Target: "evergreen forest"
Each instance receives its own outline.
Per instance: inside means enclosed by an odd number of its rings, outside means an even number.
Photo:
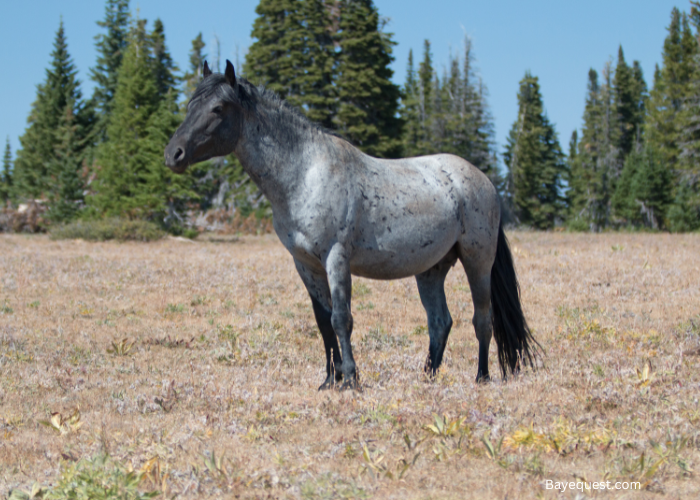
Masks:
[[[430,41],[410,52],[403,86],[393,82],[393,39],[372,0],[260,0],[251,33],[253,41],[238,72],[249,81],[272,89],[308,117],[373,156],[387,158],[407,157],[444,152],[462,156],[485,173],[499,190],[507,222],[537,229],[565,228],[578,231],[631,230],[695,231],[700,229],[700,2],[691,2],[689,13],[674,8],[669,17],[661,61],[648,83],[638,61],[628,61],[620,45],[616,58],[588,71],[584,113],[580,128],[572,134],[565,152],[554,125],[548,119],[538,77],[527,71],[519,83],[517,120],[512,124],[504,150],[497,149],[487,87],[474,66],[474,49],[469,37],[441,72],[433,62]],[[172,174],[163,164],[163,148],[184,117],[187,102],[201,78],[208,49],[200,33],[192,40],[189,59],[182,69],[169,54],[164,23],[139,18],[127,0],[107,0],[95,42],[96,60],[88,75],[95,85],[91,96],[83,95],[62,20],[55,33],[50,64],[36,93],[18,151],[13,155],[8,137],[0,173],[0,199],[5,213],[34,200],[46,208],[41,229],[77,220],[114,218],[151,221],[174,234],[203,225],[207,214],[219,211],[227,216],[271,218],[271,208],[233,155],[196,164],[183,175]]]

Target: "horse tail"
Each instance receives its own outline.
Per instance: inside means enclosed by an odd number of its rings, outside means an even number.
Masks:
[[[495,259],[491,272],[491,295],[493,332],[497,347],[499,364],[504,377],[508,376],[508,371],[515,374],[519,369],[521,364],[528,364],[534,368],[540,346],[533,337],[522,310],[520,298],[520,290],[509,245],[502,227],[502,221],[499,222],[497,246]]]

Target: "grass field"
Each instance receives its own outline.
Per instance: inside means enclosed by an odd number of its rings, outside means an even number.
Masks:
[[[545,368],[507,381],[476,386],[477,345],[471,324],[472,304],[465,274],[456,266],[447,277],[446,290],[454,324],[443,367],[435,381],[426,380],[421,372],[427,351],[426,321],[413,278],[389,283],[358,279],[353,284],[354,347],[363,388],[357,392],[316,392],[325,375],[323,348],[308,299],[290,257],[273,236],[190,242],[170,239],[148,244],[49,240],[46,236],[0,235],[0,499],[15,487],[29,491],[35,482],[49,488],[81,460],[108,454],[116,466],[141,473],[140,490],[159,490],[168,498],[389,498],[396,499],[659,498],[697,498],[700,481],[700,235],[634,234],[577,234],[514,232],[509,235],[521,283],[524,311],[546,353]],[[547,484],[578,481],[640,482],[642,490],[547,490]],[[491,373],[498,373],[492,342]]]

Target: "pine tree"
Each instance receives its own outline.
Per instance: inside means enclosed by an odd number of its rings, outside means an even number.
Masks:
[[[298,74],[298,69],[294,73],[295,63],[303,49],[303,29],[299,12],[301,0],[261,0],[256,8],[257,17],[254,23],[250,38],[256,39],[247,51],[245,66],[243,72],[248,80],[259,85],[264,85],[271,90],[275,91],[280,97],[286,98],[290,95],[298,94],[295,79]]]
[[[47,167],[56,157],[56,150],[64,140],[58,133],[64,116],[69,115],[74,116],[78,122],[83,110],[79,82],[76,77],[77,71],[70,57],[62,20],[54,42],[51,66],[46,72],[46,79],[37,89],[37,97],[28,118],[29,126],[20,138],[21,148],[17,153],[13,174],[16,196],[21,199],[48,197],[52,190],[56,189],[56,179]],[[70,146],[77,151],[84,147],[85,130],[79,130],[74,139],[79,146]]]
[[[630,153],[640,140],[644,117],[644,102],[646,87],[638,61],[635,61],[633,67],[628,66],[625,61],[622,47],[620,46],[618,52],[618,60],[614,76],[614,102],[617,129],[616,138],[616,146],[619,152],[618,162],[624,163],[626,157]]]
[[[80,125],[76,117],[73,113],[74,106],[69,104],[63,111],[56,133],[57,142],[54,149],[54,154],[48,164],[48,169],[52,184],[49,188],[47,194],[49,203],[48,218],[54,222],[66,222],[75,218],[83,206],[84,194],[84,183],[82,173],[83,158],[80,134]]]
[[[418,73],[418,95],[419,115],[420,133],[418,138],[417,147],[420,154],[424,155],[437,153],[434,143],[434,137],[435,133],[433,124],[434,120],[434,91],[435,73],[432,64],[431,46],[430,41],[426,39],[424,42],[423,59],[419,66]]]
[[[646,130],[646,140],[661,156],[662,163],[670,169],[677,169],[681,123],[678,116],[684,103],[690,92],[690,84],[695,78],[695,57],[698,52],[698,45],[692,34],[686,14],[674,8],[671,14],[671,19],[663,50],[663,66],[655,72],[654,86],[650,94]]]
[[[590,222],[595,219],[597,196],[591,189],[598,161],[600,142],[600,118],[601,114],[600,93],[600,88],[598,80],[598,74],[594,69],[590,69],[588,76],[587,94],[584,112],[582,134],[578,144],[578,152],[572,160],[570,168],[570,179],[568,195],[570,211],[570,221],[579,229],[588,228]]]
[[[189,55],[189,69],[183,76],[183,80],[185,85],[184,90],[185,99],[189,100],[202,78],[202,70],[206,57],[203,51],[205,44],[202,38],[202,33],[200,32],[192,41],[192,46]]]
[[[192,174],[177,176],[164,167],[163,150],[182,119],[177,102],[177,80],[173,73],[176,69],[166,47],[163,24],[156,20],[152,33],[147,33],[145,20],[135,19],[130,29],[128,46],[120,68],[113,104],[113,115],[107,130],[108,140],[100,146],[97,156],[97,177],[94,183],[94,192],[88,201],[95,215],[150,219],[159,221],[172,230],[179,230],[186,204],[199,199],[193,188]]]
[[[389,66],[393,60],[391,34],[382,31],[378,12],[372,0],[341,0],[338,39],[339,50],[336,85],[339,105],[335,123],[338,130],[349,140],[363,151],[373,156],[390,158],[400,156],[402,123],[397,114],[401,89],[391,81],[393,72]]]
[[[452,100],[451,112],[452,116],[451,123],[448,127],[448,133],[454,145],[454,151],[447,150],[465,158],[490,177],[496,186],[500,187],[502,182],[498,173],[496,155],[494,149],[494,143],[495,129],[486,99],[487,90],[485,85],[474,69],[471,41],[465,36],[464,51],[461,76],[459,70],[459,63],[456,57],[452,62],[452,80],[451,90],[446,96],[458,96]]]
[[[301,31],[303,38],[303,48],[300,66],[305,70],[295,76],[298,87],[298,96],[291,96],[291,103],[299,106],[309,119],[320,124],[329,129],[334,126],[333,119],[337,113],[336,104],[336,93],[334,85],[335,57],[331,12],[334,2],[327,0],[302,0],[300,11],[303,25],[305,29]]]
[[[5,150],[3,158],[3,167],[2,174],[0,177],[0,198],[1,208],[11,199],[12,193],[12,153],[9,138],[7,136]]]
[[[603,68],[603,84],[600,90],[601,113],[600,118],[600,143],[598,149],[599,153],[593,178],[592,189],[595,195],[593,227],[598,230],[608,227],[612,222],[612,215],[611,200],[624,165],[622,161],[619,147],[620,139],[618,120],[618,116],[616,111],[614,89],[612,81],[612,66],[609,60]]]
[[[147,142],[149,121],[151,117],[159,108],[158,82],[153,70],[154,66],[152,53],[144,21],[136,20],[132,24],[129,35],[128,46],[119,70],[116,90],[113,101],[113,109],[107,132],[108,140],[99,147],[96,160],[97,165],[96,178],[93,184],[94,194],[87,200],[93,210],[100,214],[108,216],[125,216],[130,218],[153,217],[153,208],[158,206],[158,201],[144,200],[144,193],[147,189],[148,163],[145,159],[142,146]]]
[[[336,96],[333,84],[333,75],[335,63],[335,49],[332,30],[335,24],[331,14],[336,8],[333,0],[262,0],[256,9],[257,16],[251,36],[256,39],[248,50],[244,71],[245,76],[254,83],[261,84],[274,91],[312,120],[332,129],[336,108]]]
[[[591,68],[589,72],[588,92],[584,113],[584,123],[575,161],[571,165],[570,183],[568,195],[570,205],[569,216],[569,226],[578,229],[589,229],[596,232],[611,224],[611,210],[610,201],[623,166],[620,155],[618,118],[615,101],[615,90],[612,84],[611,65],[609,61],[603,69],[603,84],[599,85],[597,72]]]
[[[672,200],[672,177],[670,172],[662,163],[659,156],[650,147],[637,151],[632,151],[626,160],[625,165],[612,200],[612,205],[617,215],[624,218],[626,223],[633,226],[646,226],[653,229],[659,229],[665,225],[665,215]]]
[[[501,190],[503,181],[498,174],[496,155],[494,149],[494,129],[493,122],[486,100],[486,88],[474,69],[471,41],[465,37],[463,58],[449,56],[449,72],[445,71],[441,80],[433,69],[429,40],[424,41],[424,55],[417,74],[413,68],[413,57],[410,51],[407,79],[404,88],[401,115],[404,120],[404,154],[412,156],[440,153],[451,153],[465,158],[489,176],[496,186]]]
[[[106,0],[105,20],[97,22],[98,26],[105,29],[106,33],[95,36],[98,57],[96,66],[90,70],[90,78],[96,83],[91,101],[98,117],[94,132],[95,140],[100,143],[106,139],[105,135],[109,119],[112,113],[113,101],[117,86],[118,73],[128,42],[129,20],[129,0]]]
[[[423,153],[418,146],[420,131],[419,89],[413,62],[413,51],[409,50],[407,69],[406,82],[403,89],[401,107],[401,115],[404,121],[403,148],[403,154],[408,157],[414,156],[418,156]]]
[[[634,149],[640,150],[644,141],[644,134],[646,115],[646,111],[648,99],[648,88],[643,75],[643,71],[639,62],[635,60],[631,69],[632,73],[632,94],[635,101],[634,114],[632,120],[636,127],[636,132]]]
[[[696,53],[693,59],[694,76],[689,81],[687,91],[678,116],[678,126],[679,132],[678,143],[679,151],[677,168],[676,195],[667,215],[670,229],[674,231],[686,231],[700,229],[700,54]],[[697,40],[700,45],[700,3],[692,2],[690,17],[695,27]]]
[[[572,211],[574,191],[571,184],[576,184],[576,181],[573,177],[576,167],[578,148],[578,131],[574,130],[571,135],[569,143],[569,147],[567,159],[567,164],[565,180],[567,187],[565,198],[566,198],[567,216],[568,221],[572,219]]]
[[[160,99],[165,99],[167,95],[179,82],[175,75],[179,70],[167,49],[163,24],[160,19],[155,19],[153,30],[149,37],[153,56],[153,70],[156,80],[157,94]]]
[[[519,109],[518,117],[510,132],[504,156],[504,160],[512,177],[512,199],[518,216],[521,222],[539,229],[551,229],[563,213],[562,180],[565,169],[564,161],[555,130],[545,114],[538,78],[527,72],[521,81],[518,96]]]
[[[667,226],[667,211],[672,200],[673,180],[673,175],[663,163],[660,156],[654,152],[652,148],[647,147],[641,153],[640,163],[637,173],[632,182],[631,188],[636,202],[640,205],[640,211],[645,225],[652,229],[661,229]]]

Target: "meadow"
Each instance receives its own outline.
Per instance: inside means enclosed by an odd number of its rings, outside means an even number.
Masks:
[[[325,356],[309,300],[287,252],[273,235],[255,237],[205,236],[195,242],[172,238],[150,243],[90,243],[80,240],[53,241],[42,235],[0,235],[0,499],[14,489],[62,487],[80,470],[86,478],[106,468],[136,492],[160,491],[160,498],[385,499],[692,498],[700,488],[700,234],[585,234],[516,231],[508,233],[520,279],[524,312],[546,354],[538,371],[526,370],[513,379],[476,385],[477,344],[471,322],[473,308],[465,274],[458,264],[447,277],[446,292],[454,323],[442,369],[435,380],[427,380],[422,371],[428,342],[425,314],[413,279],[389,282],[353,279],[354,344],[361,382],[360,392],[316,391],[325,376]],[[641,490],[548,490],[556,482],[638,482]],[[493,341],[490,362],[492,375],[499,375]]]

